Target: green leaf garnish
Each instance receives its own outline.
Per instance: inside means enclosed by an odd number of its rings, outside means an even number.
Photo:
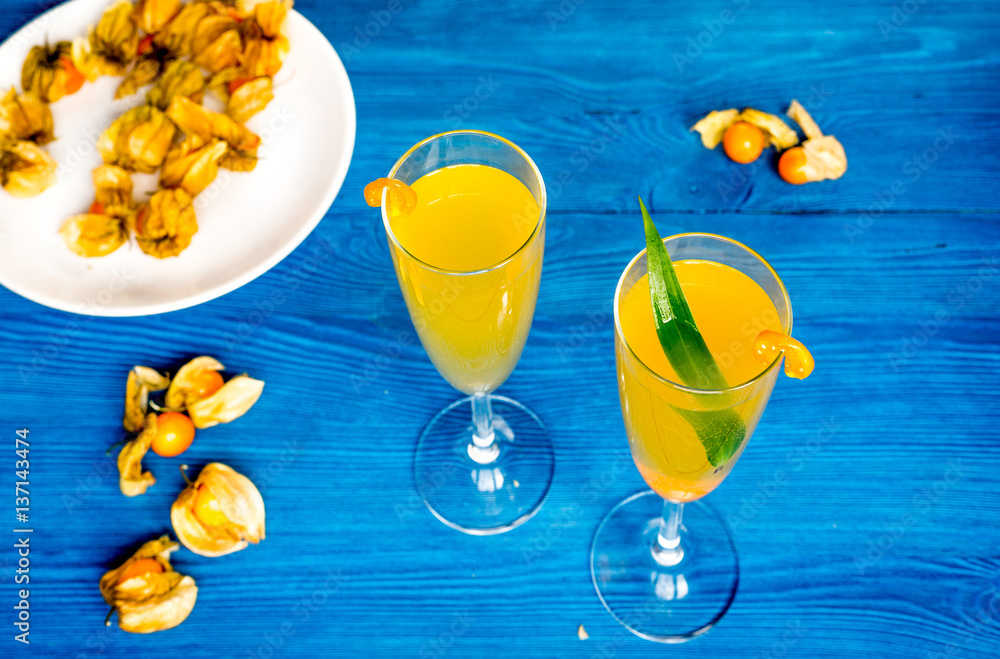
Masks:
[[[672,406],[675,411],[691,425],[700,441],[703,445],[710,463],[713,467],[717,467],[725,463],[740,447],[746,434],[746,427],[741,416],[732,409],[699,411],[694,411]]]
[[[697,389],[712,390],[723,390],[730,386],[699,331],[676,274],[668,252],[641,198],[639,199],[644,222],[647,247],[647,273],[656,331],[662,348],[672,367],[683,384]],[[741,417],[732,409],[697,411],[674,408],[691,424],[703,446],[712,466],[719,466],[735,453],[745,437],[746,427]]]
[[[644,221],[647,247],[647,266],[649,287],[657,333],[661,345],[671,365],[684,384],[698,389],[717,390],[726,389],[729,385],[698,329],[666,248],[640,197],[640,204]]]

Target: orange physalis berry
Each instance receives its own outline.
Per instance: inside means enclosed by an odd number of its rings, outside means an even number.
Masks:
[[[804,168],[807,161],[805,152],[802,147],[793,147],[785,151],[780,158],[778,166],[780,177],[788,183],[799,185],[808,182]]]
[[[220,503],[217,497],[213,494],[209,488],[204,485],[200,485],[195,499],[193,510],[195,516],[203,523],[214,526],[223,526],[229,523],[229,520],[222,511]]]
[[[163,573],[164,569],[160,562],[152,558],[143,558],[134,562],[123,572],[118,581],[118,584],[122,584],[132,578],[146,575],[152,573]]]
[[[86,81],[86,77],[75,67],[71,58],[67,57],[62,57],[59,61],[61,67],[65,70],[68,75],[66,86],[66,94],[74,94],[80,90]]]
[[[399,180],[387,178],[378,178],[367,185],[364,191],[365,199],[369,206],[377,207],[381,205],[383,190],[388,189],[388,205],[391,212],[407,216],[415,210],[417,202],[417,195],[410,186]]]
[[[154,35],[151,34],[144,37],[139,43],[137,52],[139,56],[145,55],[153,51],[154,43]]]
[[[785,359],[784,371],[787,376],[799,379],[803,379],[809,376],[814,368],[814,360],[810,352],[802,343],[787,335],[773,330],[764,330],[758,334],[753,343],[753,353],[757,360],[764,364],[769,364],[779,357],[780,353],[784,353]]]
[[[187,415],[176,412],[164,412],[157,417],[156,433],[150,448],[157,454],[164,457],[174,457],[186,451],[193,441],[195,433],[195,428],[192,421]]]
[[[724,150],[728,157],[737,163],[746,164],[753,162],[759,157],[766,145],[766,141],[763,132],[756,126],[746,122],[738,121],[727,128],[723,137]]]
[[[214,370],[204,369],[190,376],[191,392],[199,398],[205,398],[212,395],[222,387],[224,383],[220,373]]]

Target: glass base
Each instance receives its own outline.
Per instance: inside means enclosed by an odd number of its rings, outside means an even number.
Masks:
[[[720,516],[702,502],[685,504],[680,529],[682,557],[672,565],[663,565],[674,561],[655,561],[652,548],[659,532],[664,501],[656,493],[649,491],[636,494],[622,501],[607,514],[596,531],[591,552],[591,571],[594,585],[605,608],[623,625],[635,634],[645,639],[665,643],[680,643],[704,634],[718,622],[729,608],[736,594],[739,578],[738,557],[730,532]]]
[[[432,513],[448,526],[472,535],[490,535],[504,532],[523,524],[537,512],[545,499],[552,481],[555,459],[548,433],[539,418],[524,406],[506,397],[491,396],[495,442],[483,450],[472,445],[473,433],[470,397],[458,400],[434,417],[422,433],[415,452],[414,471],[417,490]]]

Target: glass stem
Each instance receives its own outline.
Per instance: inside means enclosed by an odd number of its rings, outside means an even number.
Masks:
[[[471,397],[473,434],[472,441],[469,445],[468,452],[471,459],[479,464],[488,464],[494,461],[499,453],[499,449],[495,441],[495,432],[493,428],[493,415],[489,394],[483,393],[476,393]]]
[[[669,567],[679,564],[685,555],[681,543],[680,530],[684,504],[664,500],[664,504],[660,527],[656,540],[652,543],[651,550],[654,559],[658,564]]]

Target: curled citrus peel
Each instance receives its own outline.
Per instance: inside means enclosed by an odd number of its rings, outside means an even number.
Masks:
[[[814,368],[814,360],[810,352],[802,343],[787,335],[773,330],[764,330],[757,335],[753,343],[753,353],[757,360],[765,365],[771,363],[778,357],[780,353],[784,353],[785,359],[784,371],[787,376],[799,379],[803,379],[809,376]]]
[[[364,190],[365,199],[370,207],[380,207],[384,190],[389,189],[388,204],[391,213],[396,214],[408,215],[415,210],[417,202],[417,195],[411,187],[399,180],[388,178],[379,178],[367,184]]]

